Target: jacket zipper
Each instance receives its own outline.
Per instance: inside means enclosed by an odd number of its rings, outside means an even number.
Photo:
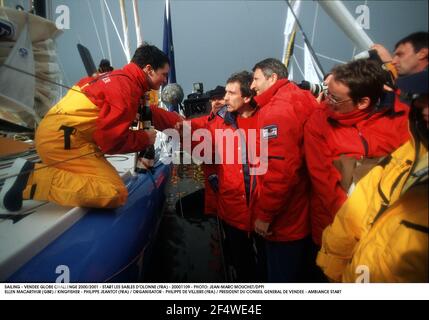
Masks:
[[[358,130],[358,134],[360,138],[364,148],[364,156],[367,157],[369,152],[369,146],[367,141],[364,137],[360,130],[357,127],[356,129]]]

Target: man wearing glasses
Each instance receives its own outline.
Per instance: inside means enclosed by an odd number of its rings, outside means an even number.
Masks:
[[[354,192],[339,210],[332,224],[324,230],[322,246],[316,262],[331,281],[354,282],[364,283],[373,282],[399,282],[406,283],[415,282],[428,283],[428,230],[428,109],[428,70],[399,78],[397,84],[402,93],[406,93],[410,103],[409,122],[410,132],[412,136],[410,140],[387,157],[365,176],[358,184]]]
[[[390,101],[385,97],[396,98],[393,94],[389,95],[383,92],[384,77],[383,70],[377,63],[367,60],[357,60],[334,68],[328,82],[328,90],[325,99],[322,103],[322,107],[314,112],[306,124],[304,132],[304,142],[306,161],[312,182],[311,211],[312,237],[317,249],[321,244],[323,230],[332,222],[338,210],[352,192],[357,181],[365,175],[377,162],[407,141],[409,137],[407,126],[407,116],[408,108],[398,101]]]

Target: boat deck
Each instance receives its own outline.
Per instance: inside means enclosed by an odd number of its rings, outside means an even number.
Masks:
[[[36,201],[31,200],[29,201],[24,201],[22,209],[20,211],[12,213],[0,208],[0,281],[4,281],[13,273],[41,251],[56,238],[82,218],[87,210],[82,208],[60,206],[53,203]],[[111,156],[107,158],[115,167],[125,182],[130,177],[132,168],[134,168],[135,154],[127,154],[129,155]],[[17,156],[25,158],[36,162],[38,158],[34,150],[31,150],[14,157],[5,157],[0,160],[0,187],[3,185],[4,177],[8,175],[8,170]]]

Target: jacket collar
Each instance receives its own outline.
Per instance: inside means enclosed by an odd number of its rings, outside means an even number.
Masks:
[[[217,113],[217,115],[221,117],[224,121],[225,124],[233,126],[235,128],[237,127],[236,118],[237,118],[237,114],[234,112],[232,113],[227,111],[227,106],[223,106]]]
[[[262,107],[266,105],[277,92],[280,88],[289,83],[289,79],[280,79],[270,87],[264,92],[258,96],[254,97],[254,99],[259,106]]]
[[[132,62],[123,67],[122,71],[127,75],[140,87],[143,92],[145,92],[149,90],[149,85],[147,80],[146,75],[142,69],[136,64]]]

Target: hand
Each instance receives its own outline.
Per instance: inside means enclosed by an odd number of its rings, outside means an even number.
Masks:
[[[139,157],[138,160],[139,165],[137,165],[141,168],[147,169],[147,170],[153,167],[154,165],[154,159],[150,159]]]
[[[178,133],[182,132],[183,126],[183,121],[180,121],[176,123],[174,127],[174,129],[176,129],[178,131],[180,132]]]
[[[316,99],[316,100],[319,104],[323,102],[325,100],[325,96],[324,92],[321,92]]]
[[[392,57],[389,51],[383,46],[379,44],[374,44],[370,49],[376,50],[383,63],[386,63],[392,61]]]
[[[268,231],[270,224],[269,222],[266,222],[259,219],[256,219],[254,229],[256,233],[263,237],[269,236],[272,235],[272,232],[268,232]]]
[[[190,121],[178,121],[174,127],[178,132],[181,138],[183,139],[185,133],[189,135],[190,134],[192,134],[191,123]],[[186,129],[186,130],[183,129],[187,128]]]
[[[154,144],[156,140],[157,132],[155,129],[151,128],[152,129],[148,129],[144,130],[148,138],[148,145],[152,145]]]

